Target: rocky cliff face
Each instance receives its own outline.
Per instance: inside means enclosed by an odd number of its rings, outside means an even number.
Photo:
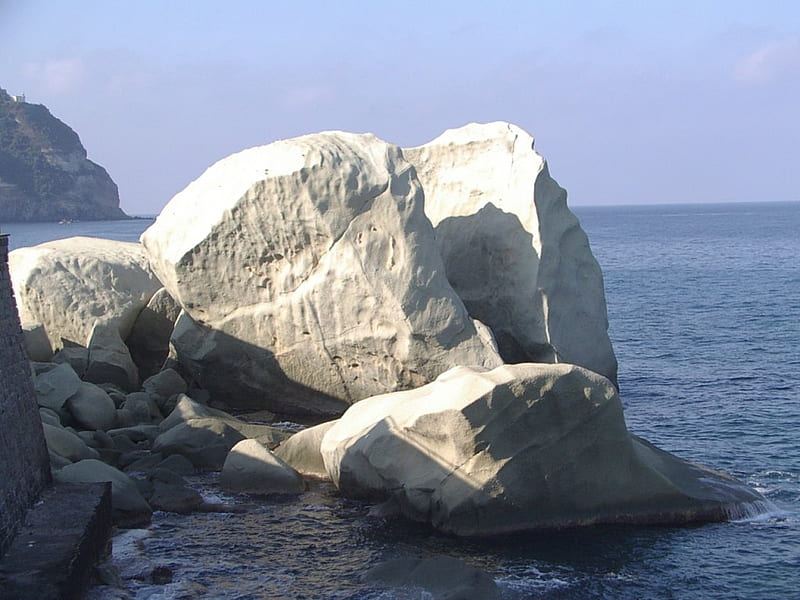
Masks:
[[[119,196],[117,187],[104,168],[87,159],[87,154],[77,134],[65,124],[52,115],[45,106],[16,101],[0,88],[0,221],[57,221],[65,218],[83,220],[121,219],[128,217],[119,207]]]

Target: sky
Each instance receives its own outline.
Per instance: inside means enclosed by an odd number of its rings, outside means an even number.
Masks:
[[[130,214],[155,214],[178,192],[216,161],[244,148],[322,130],[369,132],[404,147],[423,144],[448,129],[472,122],[509,121],[531,132],[555,179],[567,189],[571,206],[693,202],[798,201],[800,193],[800,2],[771,0],[573,1],[568,0],[355,2],[350,0],[301,2],[170,0],[0,0],[0,87],[47,107],[78,133],[92,160],[104,166],[119,186],[122,208]]]

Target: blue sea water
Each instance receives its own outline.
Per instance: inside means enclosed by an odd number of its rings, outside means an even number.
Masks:
[[[115,538],[114,563],[122,572],[126,593],[96,586],[89,597],[353,599],[424,598],[420,591],[385,592],[360,583],[358,577],[369,567],[391,557],[445,554],[458,557],[491,573],[508,599],[800,599],[800,203],[737,204],[575,208],[604,273],[611,336],[620,364],[620,387],[629,429],[667,451],[731,473],[759,489],[776,506],[772,512],[735,522],[687,527],[598,527],[478,542],[439,535],[420,525],[367,518],[367,505],[339,498],[330,487],[318,486],[292,502],[261,502],[243,514],[156,515],[150,529],[129,531]],[[135,241],[149,220],[62,225],[2,225],[13,247],[69,235],[90,235]],[[212,477],[197,477],[193,483],[208,496],[230,502],[252,501],[220,492]],[[174,582],[159,586],[148,583],[146,574],[153,565],[167,566],[174,572]]]

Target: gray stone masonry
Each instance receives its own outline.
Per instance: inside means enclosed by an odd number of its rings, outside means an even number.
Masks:
[[[25,354],[23,335],[11,284],[8,265],[8,236],[0,234],[0,557],[4,554],[23,520],[25,514],[51,479],[48,454],[40,421],[29,363]]]

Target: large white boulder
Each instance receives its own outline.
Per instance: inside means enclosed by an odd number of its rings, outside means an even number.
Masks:
[[[25,328],[42,324],[54,349],[62,348],[65,342],[83,345],[88,338],[95,321],[101,318],[115,320],[118,324],[120,336],[126,338],[139,312],[161,286],[149,267],[143,248],[139,244],[84,237],[75,237],[17,249],[9,254],[10,272],[21,320]]]
[[[486,124],[471,124],[445,133],[421,147],[403,149],[404,155],[415,167],[425,192],[425,211],[433,223],[449,281],[464,302],[471,316],[492,327],[505,362],[560,362],[581,365],[616,382],[617,364],[607,333],[608,326],[602,274],[579,222],[566,205],[566,193],[550,176],[545,160],[534,149],[534,139],[527,132],[509,123],[498,122]]]
[[[446,278],[431,224],[424,213],[422,188],[399,149],[370,135],[327,132],[252,148],[219,161],[170,201],[141,239],[154,269],[170,295],[179,302],[188,316],[177,323],[172,338],[179,360],[215,398],[232,405],[265,406],[277,412],[338,413],[349,403],[386,391],[416,387],[456,364],[495,366],[501,362],[489,330],[474,323]]]
[[[354,404],[325,434],[320,448],[328,475],[346,496],[394,501],[404,515],[458,535],[481,536],[539,529],[602,523],[680,523],[723,519],[740,513],[746,504],[764,502],[760,494],[732,478],[681,460],[628,433],[620,400],[613,383],[600,375],[573,365],[517,364],[488,371],[457,367],[419,389],[378,396]]]

